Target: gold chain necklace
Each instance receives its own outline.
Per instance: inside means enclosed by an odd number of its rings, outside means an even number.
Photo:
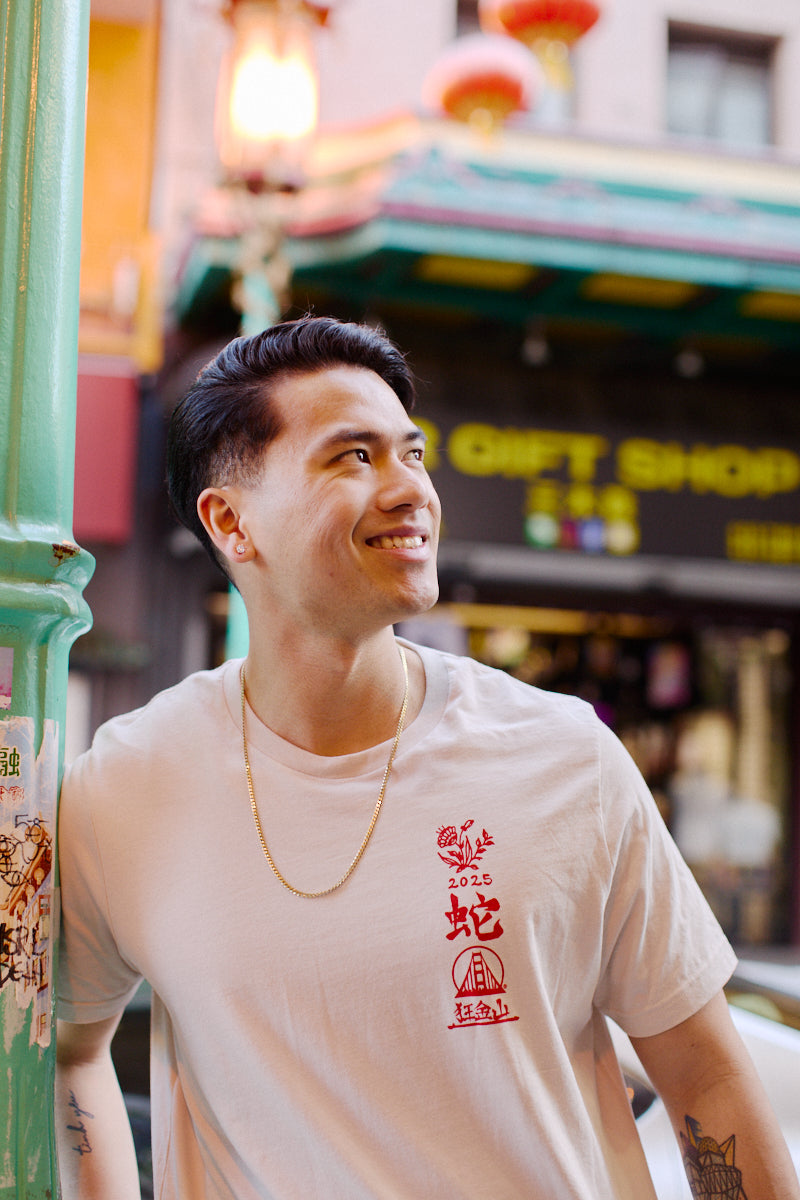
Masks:
[[[272,858],[264,835],[258,812],[249,758],[246,731],[246,703],[244,662],[240,671],[241,687],[241,718],[244,761],[250,804],[257,833],[263,853],[272,871],[282,885],[294,895],[305,898],[319,898],[330,894],[342,886],[354,871],[365,851],[376,825],[383,802],[389,777],[405,722],[409,696],[409,677],[406,657],[403,647],[398,645],[405,681],[403,698],[398,723],[389,757],[383,777],[379,795],[365,836],[355,856],[346,871],[336,883],[320,891],[308,892],[295,888],[284,878]]]

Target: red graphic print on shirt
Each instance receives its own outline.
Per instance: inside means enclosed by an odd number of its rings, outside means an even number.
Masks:
[[[439,857],[447,864],[459,870],[466,870],[476,866],[488,847],[493,844],[493,840],[486,830],[477,838],[474,847],[466,831],[474,825],[474,821],[469,820],[457,831],[454,826],[444,826],[438,832],[437,842],[440,849]],[[447,851],[444,855],[441,850]]]
[[[451,909],[445,913],[454,927],[447,935],[448,940],[453,940],[462,932],[469,937],[473,935],[484,941],[494,939],[502,935],[503,929],[499,919],[490,928],[486,928],[487,924],[492,922],[492,914],[499,910],[499,902],[495,899],[487,899],[482,893],[476,892],[479,903],[472,905],[469,909],[464,905],[459,905],[459,899],[456,893],[450,893]],[[473,929],[467,922],[467,915],[471,918]],[[481,910],[485,910],[484,915],[479,915]]]
[[[496,952],[473,947],[463,951],[453,965],[453,981],[456,988],[455,1022],[447,1027],[452,1029],[465,1025],[493,1024],[518,1019],[510,1014],[508,1007],[501,998],[506,989],[503,982],[504,971],[503,964]]]
[[[454,871],[448,878],[449,907],[443,911],[449,927],[445,934],[447,941],[458,943],[462,937],[479,943],[495,942],[502,937],[504,930],[499,918],[500,902],[486,890],[494,884],[490,872],[476,870],[494,840],[485,829],[474,839],[468,834],[475,821],[469,820],[458,828],[452,825],[443,826],[437,833],[438,857]],[[461,950],[452,964],[451,974],[455,989],[453,1022],[447,1028],[496,1024],[516,1020],[504,999],[506,989],[503,963],[496,949],[472,944]]]

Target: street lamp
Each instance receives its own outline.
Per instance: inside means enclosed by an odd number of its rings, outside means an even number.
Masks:
[[[82,594],[94,561],[72,541],[81,201],[89,15],[89,1],[41,5],[37,0],[1,0],[0,75],[4,81],[0,117],[0,362],[0,645],[3,670],[0,758],[0,1036],[4,1051],[0,1091],[0,1198],[38,1200],[58,1193],[53,1116],[55,966],[57,933],[56,844],[58,786],[63,759],[69,645],[91,624]]]
[[[217,88],[215,127],[217,151],[224,178],[213,197],[218,216],[235,235],[232,300],[242,317],[241,328],[245,335],[255,334],[279,319],[285,306],[291,270],[283,250],[289,198],[304,182],[303,159],[317,122],[317,80],[314,55],[314,30],[327,22],[331,4],[308,0],[227,0],[225,12],[232,30],[232,40],[222,63]]]
[[[218,84],[215,121],[215,133],[219,158],[229,180],[243,181],[253,190],[297,188],[301,179],[301,156],[306,143],[316,127],[318,111],[318,93],[312,37],[313,28],[327,20],[328,9],[304,0],[230,0],[228,14],[233,30],[233,40],[223,62]]]
[[[218,156],[225,178],[220,194],[237,237],[231,299],[241,315],[241,333],[255,335],[280,319],[286,304],[292,268],[283,250],[289,199],[303,185],[303,157],[317,124],[318,90],[313,41],[314,29],[327,23],[331,5],[317,0],[229,0],[226,12],[233,29],[233,39],[221,67],[216,96],[215,133]],[[234,658],[246,654],[249,640],[247,616],[237,590],[230,588],[227,626],[227,655]]]

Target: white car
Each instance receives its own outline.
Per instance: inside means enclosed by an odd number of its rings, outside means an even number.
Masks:
[[[779,1121],[794,1161],[795,1168],[800,1175],[800,1030],[780,1023],[780,1011],[769,1001],[770,989],[761,1005],[766,1011],[774,1007],[776,1020],[731,1003],[731,1012],[735,1023],[753,1059]],[[627,1082],[634,1093],[632,1101],[640,1135],[656,1191],[659,1200],[692,1200],[677,1141],[663,1103],[653,1090],[628,1038],[617,1026],[609,1022],[615,1046]],[[750,973],[744,963],[739,977],[748,984],[757,983],[758,972]],[[800,977],[800,968],[789,968],[797,973],[796,978]]]

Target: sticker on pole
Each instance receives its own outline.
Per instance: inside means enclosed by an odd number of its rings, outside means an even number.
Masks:
[[[0,646],[0,709],[7,710],[11,707],[13,678],[13,662],[14,652],[13,648]]]
[[[23,1016],[31,1009],[31,1042],[46,1048],[50,1041],[53,946],[53,854],[56,805],[58,741],[56,721],[45,721],[41,748],[37,757],[34,746],[34,719],[15,716],[0,720],[0,995],[7,1015],[9,1000],[15,1000]]]

